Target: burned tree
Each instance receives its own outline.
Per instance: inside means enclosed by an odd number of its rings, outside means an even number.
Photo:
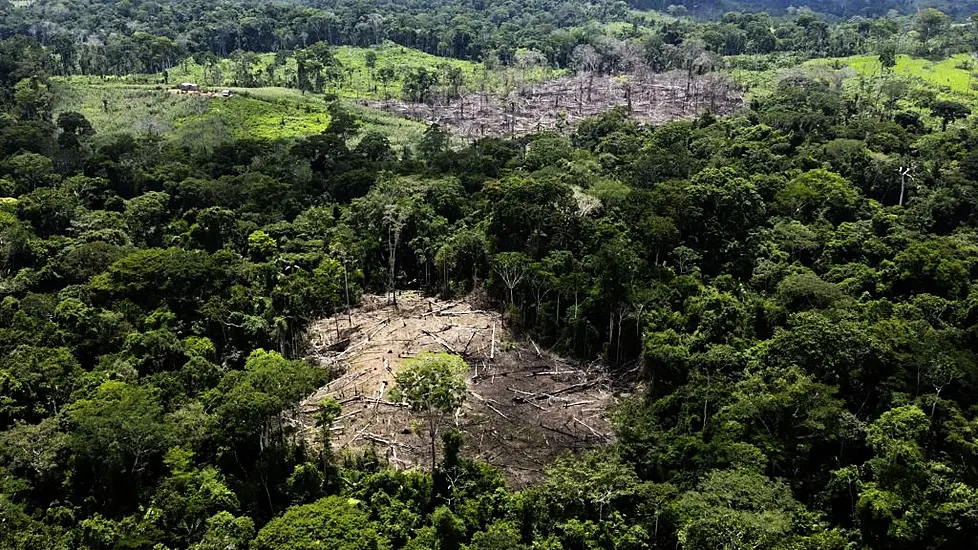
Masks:
[[[579,71],[584,73],[587,77],[587,84],[588,88],[587,95],[587,100],[589,103],[592,99],[593,86],[595,74],[601,69],[602,57],[593,46],[587,44],[583,44],[575,47],[572,55],[575,65]],[[579,102],[584,102],[579,97]]]

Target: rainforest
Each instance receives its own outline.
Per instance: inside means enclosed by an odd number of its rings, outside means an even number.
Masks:
[[[978,18],[971,1],[812,1],[803,7],[780,1],[536,0],[0,0],[0,549],[299,550],[965,549],[978,539]]]

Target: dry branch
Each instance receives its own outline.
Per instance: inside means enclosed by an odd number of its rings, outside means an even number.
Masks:
[[[538,357],[542,357],[542,353],[538,346],[537,345],[532,339],[528,339],[533,346],[535,350]]]
[[[580,441],[582,439],[579,435],[559,429],[559,428],[554,427],[541,423],[540,427],[546,430],[554,432]]]
[[[359,409],[345,414],[343,414],[335,418],[334,422],[339,421],[343,419],[357,415],[363,412],[363,409]]]
[[[386,445],[392,447],[399,447],[414,451],[416,449],[409,445],[395,441],[392,441],[374,433],[366,432],[361,436],[365,439]]]
[[[598,383],[595,381],[576,384],[563,388],[552,393],[551,395],[558,395],[566,393],[572,393],[586,389],[592,387]]]
[[[494,372],[490,372],[487,374],[478,374],[471,379],[474,382],[488,378],[493,378],[497,376],[505,376],[519,372],[515,370],[509,370],[511,371]]]
[[[490,356],[490,360],[494,360],[495,350],[495,334],[496,330],[495,327],[495,323],[492,324],[491,347]]]
[[[453,302],[448,305],[438,310],[426,312],[420,316],[422,318],[433,315],[440,315],[447,310],[457,307],[460,305],[458,302]]]
[[[400,408],[406,408],[409,406],[402,403],[398,403],[375,398],[362,397],[362,402],[368,403],[372,403],[376,405],[383,405]]]
[[[463,355],[467,352],[468,348],[475,336],[478,332],[478,330],[474,330],[471,334],[462,351]]]
[[[455,349],[443,339],[432,332],[427,330],[422,330],[421,332],[426,335],[429,336],[448,350],[451,354],[459,355]]]
[[[514,401],[518,401],[523,400],[528,402],[531,400],[541,400],[545,399],[550,400],[563,401],[567,398],[558,397],[559,391],[550,393],[546,392],[527,392],[510,387],[509,390],[519,394],[525,395],[527,397],[519,397],[521,396],[514,397]]]
[[[596,431],[590,426],[579,419],[575,417],[573,419],[574,421],[588,429],[594,436],[599,438],[606,439],[607,435],[600,434]]]
[[[546,411],[547,409],[539,405],[532,400],[517,396],[513,398],[513,402],[524,404],[528,404],[542,411]]]
[[[491,410],[496,413],[503,418],[509,421],[509,417],[501,412],[496,408],[487,402],[486,401],[486,406]]]

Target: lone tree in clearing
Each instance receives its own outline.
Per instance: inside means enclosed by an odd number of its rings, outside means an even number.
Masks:
[[[439,422],[445,417],[454,413],[464,403],[466,387],[463,376],[468,367],[462,358],[453,354],[425,352],[408,361],[404,369],[397,373],[395,378],[400,396],[410,407],[411,411],[422,415],[427,423],[431,454],[431,470],[435,471],[436,461],[436,441]]]

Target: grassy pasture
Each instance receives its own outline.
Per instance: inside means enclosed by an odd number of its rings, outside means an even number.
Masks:
[[[99,134],[110,134],[128,132],[191,137],[196,132],[206,130],[213,139],[215,128],[221,128],[226,137],[242,137],[246,135],[272,139],[294,137],[322,131],[330,121],[322,99],[291,97],[290,90],[252,90],[228,98],[189,94],[179,94],[162,86],[105,83],[101,85],[69,78],[60,80],[59,84],[66,92],[57,107],[58,111],[72,110],[80,112],[90,120]]]
[[[978,60],[967,54],[960,54],[941,60],[932,60],[906,55],[897,55],[895,66],[884,75],[878,56],[868,55],[843,58],[827,58],[804,61],[788,56],[776,55],[732,56],[725,59],[728,71],[743,88],[747,99],[762,99],[772,93],[779,79],[799,68],[814,75],[830,76],[829,80],[845,77],[843,86],[850,98],[860,97],[864,100],[882,101],[889,89],[901,94],[888,108],[890,112],[901,111],[916,111],[931,126],[941,125],[941,120],[932,114],[929,105],[936,100],[951,100],[970,106],[973,112],[978,113]]]
[[[382,45],[367,48],[346,46],[333,48],[333,54],[341,67],[339,78],[325,83],[324,92],[350,99],[383,99],[387,96],[396,98],[401,96],[404,75],[422,67],[442,72],[448,67],[456,67],[462,70],[464,89],[469,91],[486,90],[505,94],[522,82],[540,82],[560,75],[564,72],[542,67],[525,68],[498,67],[487,70],[483,64],[431,55],[421,51],[386,42]],[[247,70],[237,59],[226,58],[209,67],[202,66],[191,59],[186,59],[167,72],[171,84],[188,81],[212,88],[231,88],[241,86],[244,69],[250,73],[253,81],[285,88],[295,88],[297,69],[295,59],[289,58],[283,64],[275,65],[275,54],[251,55]],[[395,69],[396,78],[385,85],[377,75],[383,66]],[[162,82],[162,75],[140,75],[133,77],[144,82]],[[376,56],[375,67],[367,67],[368,51]]]
[[[56,111],[79,111],[92,123],[99,136],[127,133],[159,135],[177,139],[193,148],[207,148],[230,139],[250,136],[269,139],[289,139],[317,133],[328,127],[329,119],[323,95],[301,94],[296,90],[284,88],[232,88],[233,97],[215,97],[205,94],[179,94],[163,85],[133,84],[131,79],[96,79],[84,77],[71,77],[56,80],[61,91]],[[397,118],[385,113],[356,106],[351,103],[350,107],[361,120],[364,132],[375,130],[384,133],[394,145],[400,146],[414,142],[424,129],[422,124]]]
[[[895,66],[892,70],[892,76],[918,79],[944,95],[978,105],[978,93],[973,86],[977,81],[974,74],[978,67],[978,62],[968,54],[959,54],[940,61],[934,61],[906,55],[897,56]],[[882,67],[877,56],[855,56],[855,57],[836,59],[822,59],[808,62],[805,66],[848,66],[861,76],[869,77],[880,76]]]

